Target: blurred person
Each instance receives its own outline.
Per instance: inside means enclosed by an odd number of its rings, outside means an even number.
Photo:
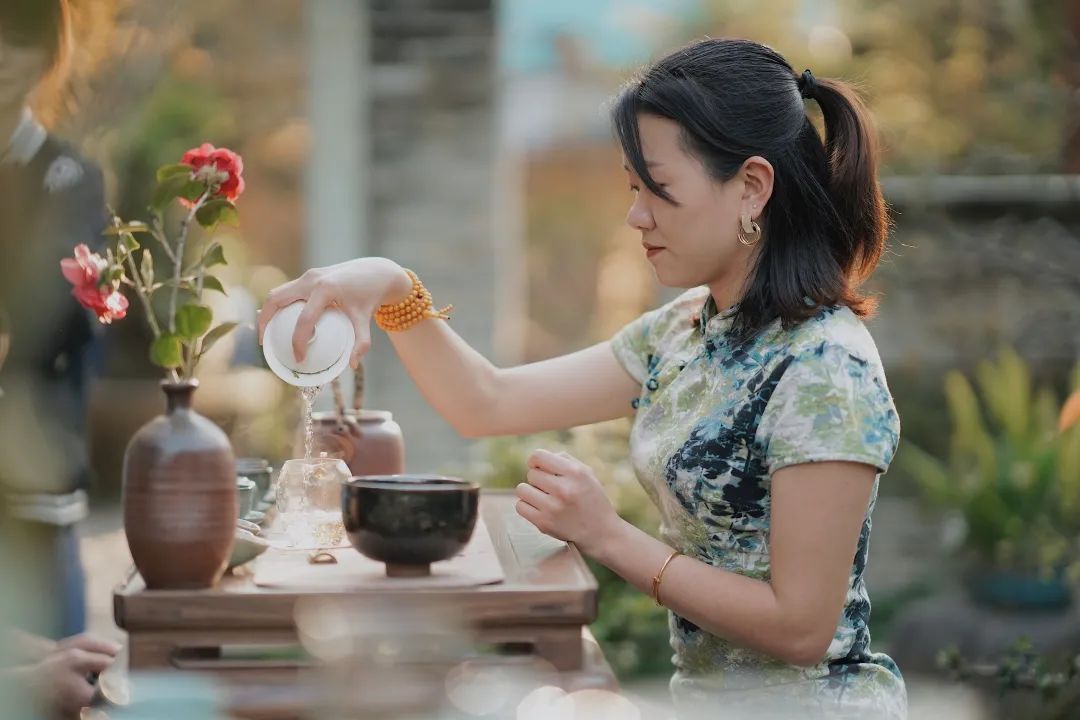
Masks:
[[[591,469],[567,454],[538,449],[529,457],[516,510],[543,532],[572,543],[668,608],[675,669],[670,688],[680,715],[691,717],[903,718],[907,715],[905,683],[894,661],[870,649],[870,605],[864,578],[873,508],[880,476],[888,469],[899,440],[899,421],[875,344],[863,323],[874,303],[858,289],[875,268],[886,243],[888,224],[877,177],[877,144],[869,114],[849,84],[796,71],[776,51],[748,40],[708,39],[675,52],[644,71],[621,92],[611,111],[633,199],[626,217],[662,285],[689,289],[673,301],[630,322],[608,341],[576,353],[519,367],[498,369],[453,331],[416,275],[385,258],[363,258],[313,270],[271,292],[260,314],[260,333],[276,310],[306,300],[293,339],[293,352],[302,359],[318,315],[331,304],[347,312],[355,326],[354,365],[370,346],[370,319],[389,334],[401,362],[433,407],[467,438],[532,433],[633,416],[630,455],[639,479],[662,513],[660,540],[620,519]],[[823,113],[824,139],[808,115],[813,104]]]
[[[102,174],[69,145],[49,134],[29,108],[42,99],[40,94],[63,80],[70,46],[67,0],[5,0],[0,5],[0,305],[7,357],[0,374],[0,490],[6,494],[5,520],[36,556],[26,580],[35,584],[40,603],[53,603],[57,611],[31,630],[53,638],[77,635],[85,626],[85,586],[76,527],[87,511],[88,454],[84,437],[88,375],[100,351],[100,334],[91,314],[78,305],[60,271],[60,262],[81,242],[96,250],[103,245],[102,231],[106,221]]]
[[[116,643],[86,634],[77,635],[57,642],[16,632],[6,640],[17,646],[17,652],[21,653],[20,666],[0,668],[0,686],[17,687],[27,698],[31,707],[45,717],[78,718],[82,709],[90,705],[96,696],[98,676],[112,665],[120,649]]]
[[[29,717],[43,714],[48,717],[75,718],[95,699],[97,677],[111,666],[121,648],[116,643],[86,634],[79,634],[56,641],[8,627],[0,630],[0,696],[6,709],[5,717]],[[18,617],[31,615],[34,603],[39,601],[32,589],[24,587],[21,579],[33,572],[32,566],[40,553],[33,538],[28,538],[9,522],[10,514],[6,497],[0,493],[0,573],[6,580],[0,599],[0,616],[9,622]],[[5,314],[0,311],[0,372],[4,367],[10,343],[10,328]]]

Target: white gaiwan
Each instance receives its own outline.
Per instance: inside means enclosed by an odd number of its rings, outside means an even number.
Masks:
[[[271,370],[287,383],[301,387],[312,387],[324,385],[340,375],[348,366],[355,339],[354,329],[348,317],[338,309],[326,308],[317,322],[314,334],[309,342],[306,356],[303,362],[297,360],[292,349],[292,339],[298,318],[305,305],[302,300],[291,304],[276,312],[267,323],[263,339],[263,354]]]

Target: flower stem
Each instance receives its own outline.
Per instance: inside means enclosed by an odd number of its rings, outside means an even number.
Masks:
[[[150,234],[159,244],[169,258],[171,262],[176,263],[177,261],[172,249],[165,236],[160,215],[155,211],[152,228]]]
[[[126,257],[133,279],[132,284],[145,310],[148,322],[156,340],[161,334],[160,327],[155,316],[144,284],[144,280],[139,273],[134,261],[134,257],[132,253],[127,253]],[[143,252],[150,252],[147,248]]]
[[[145,280],[139,272],[135,264],[133,253],[128,252],[126,257],[133,280],[129,282],[133,287],[144,308],[148,323],[153,333],[155,340],[161,335],[161,330],[154,313],[149,297],[148,291],[144,284]],[[169,373],[173,382],[179,382],[179,376],[174,368],[170,368]],[[143,252],[149,252],[149,249],[144,249]]]
[[[195,364],[197,363],[201,355],[202,349],[202,339],[201,337],[194,340],[190,349],[191,351],[189,358],[189,377],[193,376]],[[196,271],[196,301],[202,303],[203,283],[206,271],[206,266],[200,263]]]
[[[185,246],[190,225],[196,214],[209,195],[209,190],[206,190],[191,207],[181,223],[175,251],[173,258],[174,268],[174,281],[170,296],[169,317],[169,327],[171,334],[176,332],[176,320],[177,300],[180,287]],[[184,366],[184,377],[190,377],[189,362],[185,361]]]

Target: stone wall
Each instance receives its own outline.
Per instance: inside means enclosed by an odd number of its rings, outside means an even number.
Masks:
[[[870,324],[887,367],[897,370],[970,365],[1005,344],[1012,344],[1035,365],[1050,372],[1080,359],[1080,176],[945,177],[933,179],[895,178],[885,181],[886,193],[894,212],[895,229],[890,250],[880,266],[871,286],[883,292],[881,314]]]

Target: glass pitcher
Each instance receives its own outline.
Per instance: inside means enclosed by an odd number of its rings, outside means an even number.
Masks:
[[[344,461],[338,458],[318,457],[307,459],[295,459],[284,462],[277,481],[277,508],[286,547],[302,549],[332,548],[346,545],[341,509],[341,486],[350,479],[351,473]]]

